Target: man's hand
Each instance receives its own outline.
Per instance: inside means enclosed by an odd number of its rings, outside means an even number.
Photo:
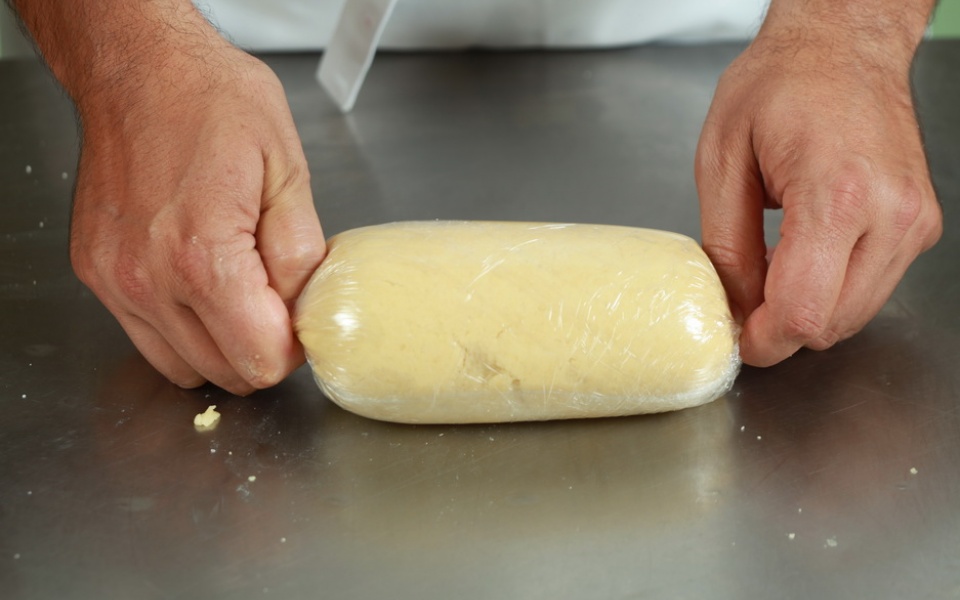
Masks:
[[[735,312],[743,321],[740,352],[746,363],[764,367],[784,360],[800,348],[825,349],[859,331],[882,308],[911,262],[936,242],[941,234],[941,212],[932,187],[912,102],[909,78],[910,63],[921,33],[911,30],[857,30],[865,20],[830,13],[831,3],[783,0],[776,2],[754,43],[730,66],[721,79],[703,129],[697,155],[696,173],[701,206],[703,244],[727,289]],[[780,241],[768,262],[763,233],[763,208],[784,209]],[[909,10],[896,0],[894,22]],[[889,4],[884,0],[837,3],[852,5]],[[925,17],[918,13],[913,20],[925,25]],[[879,6],[859,6],[880,11]]]
[[[71,59],[58,55],[56,41],[45,40],[53,51],[44,55],[77,104],[83,130],[82,149],[72,218],[71,257],[77,273],[116,317],[144,356],[169,379],[186,388],[209,381],[240,395],[275,384],[303,362],[303,353],[291,327],[290,310],[303,285],[322,259],[326,248],[312,199],[306,161],[279,81],[264,64],[225,43],[186,3],[173,1],[144,4],[116,4],[117,13],[101,15],[105,19],[126,18],[115,38],[97,29],[74,41],[81,49],[93,47],[81,74],[63,65]],[[131,28],[142,27],[141,39],[124,39]],[[47,8],[40,17],[61,16],[57,8]],[[99,11],[103,3],[90,2],[87,11]]]
[[[71,256],[78,275],[115,315],[145,357],[173,382],[188,388],[209,380],[240,395],[278,382],[303,361],[302,351],[293,334],[289,312],[300,290],[323,256],[323,238],[312,200],[306,163],[280,85],[267,68],[241,53],[228,49],[214,68],[202,71],[185,65],[178,70],[179,79],[150,81],[121,107],[90,108],[84,118],[84,136],[72,223]]]

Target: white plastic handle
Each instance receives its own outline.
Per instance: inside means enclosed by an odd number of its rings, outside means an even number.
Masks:
[[[346,0],[330,42],[322,57],[317,74],[317,79],[344,113],[348,112],[352,109],[374,57],[378,43],[388,20],[398,0]]]

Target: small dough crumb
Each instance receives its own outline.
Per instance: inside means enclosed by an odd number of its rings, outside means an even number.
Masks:
[[[216,405],[209,405],[205,412],[197,414],[194,419],[194,426],[199,431],[208,431],[214,429],[217,425],[221,417],[220,413],[216,411]]]
[[[914,467],[913,466],[910,470],[910,474],[912,475],[916,475],[918,474],[918,470]]]
[[[828,538],[826,541],[826,546],[833,548],[833,547],[837,547],[838,543],[836,537],[834,536],[835,537]]]
[[[796,535],[796,534],[792,532],[787,534],[788,539],[793,540],[795,539]]]
[[[256,476],[252,475],[248,477],[248,481],[251,482],[255,482],[256,480]]]
[[[28,164],[25,168],[25,173],[29,175],[30,174],[32,173],[32,166]]]

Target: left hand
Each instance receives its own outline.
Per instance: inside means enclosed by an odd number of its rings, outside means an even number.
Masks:
[[[294,333],[290,314],[299,293],[324,256],[325,246],[310,187],[307,163],[279,80],[264,63],[227,44],[211,31],[205,36],[165,37],[163,48],[148,60],[127,64],[122,84],[89,86],[97,92],[81,96],[77,103],[84,127],[71,230],[71,255],[77,274],[115,316],[146,359],[175,384],[191,389],[208,381],[240,396],[276,384],[305,361],[303,351]]]
[[[742,321],[741,355],[745,363],[764,367],[780,362],[804,346],[821,351],[856,333],[881,309],[913,260],[936,243],[942,232],[942,214],[933,190],[912,101],[909,77],[910,57],[883,54],[882,44],[860,47],[808,32],[803,38],[775,29],[764,31],[722,76],[702,132],[696,162],[704,250],[714,263],[730,297],[733,310]],[[768,264],[762,215],[764,207],[784,209],[780,241]]]

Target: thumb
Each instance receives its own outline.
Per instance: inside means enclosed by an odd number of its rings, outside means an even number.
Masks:
[[[274,289],[289,308],[296,299],[307,281],[322,261],[327,250],[321,226],[313,201],[305,158],[301,158],[283,166],[271,165],[268,159],[264,175],[263,194],[260,217],[256,232],[257,248],[267,272],[270,287]]]

